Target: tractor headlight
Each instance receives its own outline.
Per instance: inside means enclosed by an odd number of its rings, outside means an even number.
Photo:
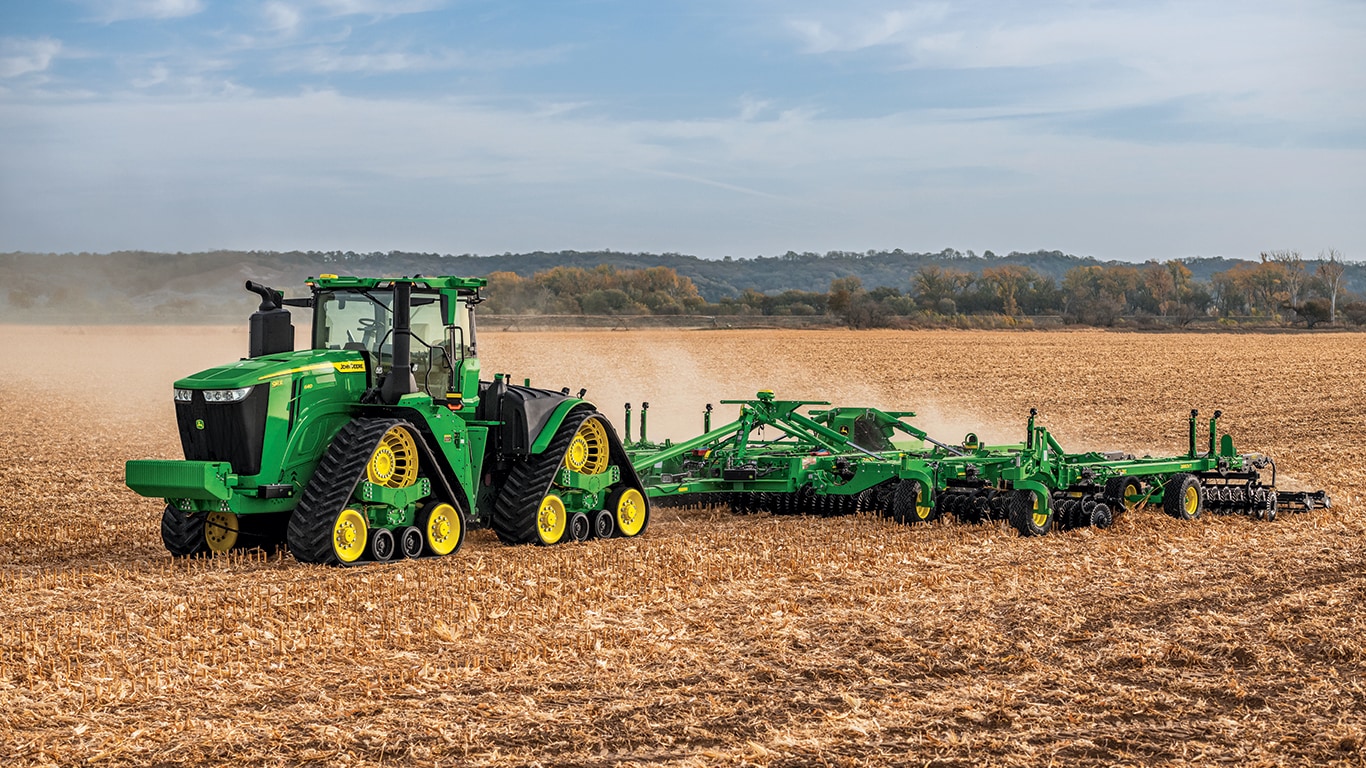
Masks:
[[[227,390],[203,390],[204,400],[209,403],[229,403],[241,401],[247,397],[253,388],[251,387]]]
[[[192,397],[192,391],[188,389],[175,388],[174,391],[174,400],[177,402],[190,402]]]

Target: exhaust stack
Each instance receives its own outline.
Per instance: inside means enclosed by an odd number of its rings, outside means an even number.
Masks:
[[[249,317],[249,357],[253,358],[285,352],[294,351],[294,328],[289,311],[283,308],[283,293],[249,280],[245,284],[246,289],[261,296],[262,300],[257,310]]]
[[[415,393],[418,389],[412,370],[411,355],[411,283],[396,281],[392,309],[393,318],[392,345],[392,364],[386,373],[380,389],[381,400],[386,404],[395,405],[403,395]]]

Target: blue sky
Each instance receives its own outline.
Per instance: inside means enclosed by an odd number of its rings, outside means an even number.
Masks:
[[[1255,257],[1262,249],[1339,250],[1352,260],[1366,257],[1366,1],[1214,2],[938,2],[763,0],[565,0],[264,0],[56,0],[0,3],[0,251],[299,249],[401,250],[465,253],[602,248],[742,257],[806,250],[1059,250],[1102,258]]]

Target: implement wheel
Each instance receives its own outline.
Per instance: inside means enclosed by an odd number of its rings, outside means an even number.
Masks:
[[[170,554],[175,557],[187,557],[205,552],[208,548],[205,532],[205,524],[206,514],[201,512],[191,513],[184,512],[171,505],[167,505],[164,510],[161,522],[161,532],[163,543]]]
[[[940,517],[942,506],[930,504],[922,483],[916,480],[902,480],[897,486],[892,498],[893,516],[899,523],[912,524],[930,522]]]
[[[1143,495],[1142,482],[1136,477],[1113,477],[1106,481],[1104,493],[1105,500],[1115,514],[1131,511],[1137,507],[1139,502],[1130,500],[1129,497]]]
[[[1164,487],[1163,507],[1166,514],[1181,520],[1192,520],[1200,517],[1204,507],[1200,481],[1193,475],[1185,473],[1178,473],[1170,477]]]
[[[1024,536],[1043,536],[1048,534],[1053,526],[1054,514],[1045,495],[1035,491],[1024,489],[1019,489],[1014,491],[1010,498],[1009,516],[1011,524]]]

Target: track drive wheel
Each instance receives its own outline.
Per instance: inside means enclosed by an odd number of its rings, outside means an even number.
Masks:
[[[205,534],[205,522],[206,514],[201,512],[186,513],[169,504],[164,509],[161,522],[161,532],[163,543],[170,554],[175,557],[187,557],[199,554],[209,550]]]
[[[1165,484],[1163,507],[1165,513],[1179,520],[1191,520],[1200,517],[1204,507],[1203,497],[1199,480],[1193,474],[1179,473],[1171,476]]]
[[[1012,525],[1024,536],[1043,536],[1048,534],[1053,527],[1054,515],[1046,496],[1036,491],[1025,489],[1016,489],[1010,497],[1009,518]]]

